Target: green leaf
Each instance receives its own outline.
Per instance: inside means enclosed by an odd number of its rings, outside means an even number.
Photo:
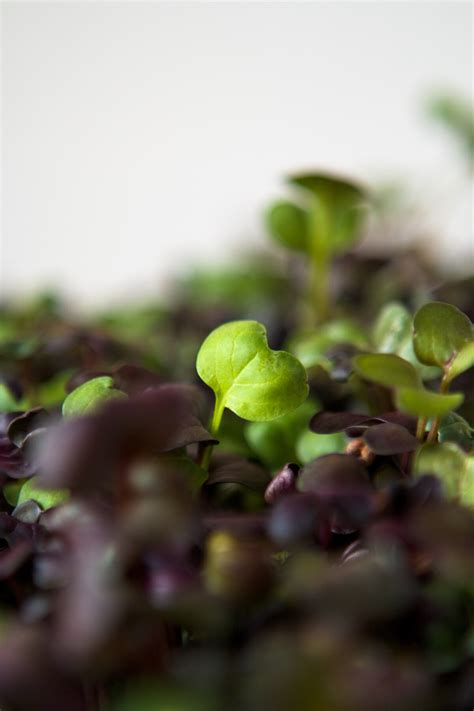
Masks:
[[[471,341],[462,347],[454,358],[449,367],[448,374],[448,380],[450,381],[462,373],[474,366],[474,341]]]
[[[437,366],[425,366],[417,358],[413,348],[412,327],[412,317],[410,313],[401,303],[394,301],[383,307],[378,316],[372,331],[372,341],[378,353],[392,353],[401,357],[413,365],[423,380],[430,380],[439,376],[441,372]]]
[[[311,247],[313,253],[339,253],[348,249],[357,240],[366,212],[365,207],[366,193],[358,184],[326,174],[302,174],[290,177],[289,182],[293,185],[304,189],[313,195],[310,210],[310,228],[311,240],[315,242]]]
[[[412,318],[409,312],[401,303],[395,302],[390,302],[380,312],[375,322],[372,332],[372,339],[377,351],[381,353],[391,353],[402,355],[401,351],[405,350],[408,342],[411,342],[412,336]]]
[[[304,252],[307,251],[307,214],[305,210],[291,202],[285,201],[281,201],[273,204],[268,211],[266,215],[266,221],[267,227],[270,233],[275,240],[284,246],[290,249]]]
[[[114,385],[113,379],[109,376],[100,376],[84,383],[78,387],[65,398],[62,408],[62,413],[65,418],[89,414],[95,411],[106,402],[113,399],[122,399],[127,397],[125,393],[113,387]]]
[[[433,474],[439,477],[443,483],[447,494],[453,497],[458,495],[466,463],[466,455],[457,445],[450,443],[440,444],[428,443],[421,446],[416,455],[414,467],[414,472],[416,475],[429,474]]]
[[[453,410],[457,409],[462,403],[464,399],[463,393],[444,394],[440,394],[420,388],[410,387],[405,387],[398,390],[396,394],[396,400],[397,406],[400,410],[409,414],[430,418],[442,416]]]
[[[474,509],[474,455],[470,455],[465,457],[465,464],[459,491],[459,496],[460,502],[464,505]]]
[[[44,510],[50,509],[63,503],[69,498],[69,491],[65,489],[45,489],[38,486],[36,482],[36,477],[32,477],[24,483],[19,493],[17,501],[17,506],[28,500],[34,500]]]
[[[465,345],[472,341],[472,326],[468,317],[455,307],[449,304],[441,302],[431,302],[420,308],[415,315],[413,340],[414,348],[417,358],[426,365],[436,365],[443,368],[450,362]]]
[[[353,360],[354,368],[358,375],[365,379],[376,383],[386,387],[411,387],[416,388],[420,383],[419,375],[413,366],[402,358],[393,354],[384,353],[382,354],[363,354],[355,356]]]
[[[253,451],[268,469],[274,471],[282,467],[286,462],[295,462],[299,463],[297,455],[296,448],[299,439],[307,430],[310,435],[308,428],[310,419],[319,408],[315,402],[306,401],[294,411],[269,422],[252,422],[245,427],[245,435]]]
[[[310,431],[305,431],[299,438],[296,444],[296,461],[301,464],[305,465],[316,458],[327,454],[338,453],[344,453],[347,440],[344,434],[341,432],[329,434],[317,434]]]
[[[292,341],[290,348],[293,353],[302,363],[307,368],[313,367],[319,365],[329,368],[330,364],[325,354],[330,348],[339,344],[350,344],[362,349],[368,346],[368,340],[364,330],[354,322],[348,319],[341,319],[332,321],[318,328],[317,331],[303,334]]]
[[[442,420],[439,429],[438,437],[440,442],[453,442],[460,446],[464,451],[470,451],[474,440],[474,430],[464,418],[458,414],[453,412],[447,414]]]
[[[285,351],[272,351],[268,345],[264,326],[255,321],[235,321],[223,325],[214,330],[204,341],[198,353],[196,366],[199,376],[214,391],[216,398],[216,412],[221,412],[226,407],[242,418],[252,421],[264,421],[276,419],[297,408],[307,398],[308,388],[305,369],[295,357]]]

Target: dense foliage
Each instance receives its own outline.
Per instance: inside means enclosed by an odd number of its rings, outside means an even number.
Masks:
[[[371,257],[352,251],[371,206],[370,192],[348,181],[316,173],[291,178],[294,199],[273,204],[266,214],[277,255],[227,270],[195,274],[178,285],[171,301],[121,308],[84,321],[72,317],[51,294],[23,306],[4,305],[0,315],[0,616],[0,706],[2,711],[55,710],[170,711],[388,711],[472,709],[474,696],[474,507],[473,292],[469,281],[447,283],[415,253]]]

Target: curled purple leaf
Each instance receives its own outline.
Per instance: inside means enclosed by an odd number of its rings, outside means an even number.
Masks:
[[[296,491],[296,479],[300,469],[299,465],[292,463],[287,463],[273,478],[267,487],[264,496],[266,502],[270,504],[274,503],[277,499],[286,494],[293,493]]]

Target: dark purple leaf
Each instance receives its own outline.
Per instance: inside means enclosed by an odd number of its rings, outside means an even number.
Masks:
[[[39,625],[11,625],[2,639],[0,645],[0,708],[22,711],[34,711],[41,709],[54,711],[64,709],[71,711],[85,711],[83,689],[80,681],[64,671],[62,661],[55,652],[50,643],[50,636],[45,628]]]
[[[298,487],[301,491],[315,493],[319,495],[330,495],[342,492],[346,494],[372,491],[366,467],[357,459],[349,455],[336,453],[322,456],[312,461],[301,470],[298,480]]]
[[[77,488],[94,490],[108,485],[116,479],[121,468],[132,459],[174,450],[196,442],[208,444],[217,442],[203,426],[199,418],[199,391],[191,386],[170,384],[151,389],[136,398],[110,402],[97,414],[66,421],[49,431],[41,453],[42,469],[38,479],[51,488]]]
[[[266,502],[270,504],[274,503],[279,498],[282,496],[296,491],[296,479],[300,468],[298,464],[288,463],[276,474],[266,488],[264,497]]]
[[[364,441],[369,447],[372,452],[379,455],[390,455],[399,454],[416,450],[419,444],[418,440],[407,429],[401,425],[388,422],[384,422],[367,428],[363,436]]]
[[[303,468],[298,479],[298,487],[301,491],[315,494],[320,502],[322,515],[328,518],[332,532],[345,534],[353,531],[360,527],[369,517],[372,507],[372,497],[373,491],[366,468],[359,459],[347,454],[330,454],[318,458]]]
[[[131,396],[137,395],[151,387],[157,387],[164,384],[164,377],[143,367],[129,364],[125,364],[112,371],[111,374],[114,380],[116,387]]]
[[[46,428],[51,422],[51,416],[43,407],[37,407],[28,411],[13,419],[8,426],[7,434],[9,438],[17,447],[21,448],[26,437],[35,430],[39,428]]]
[[[28,462],[26,460],[22,450],[17,447],[6,437],[0,439],[0,473],[4,473],[13,478],[25,478],[31,476],[35,471],[34,467]]]
[[[11,547],[0,552],[0,580],[4,580],[15,574],[30,558],[33,550],[33,546],[31,541],[24,540]]]
[[[232,483],[238,484],[259,492],[264,492],[270,480],[270,475],[264,468],[237,455],[225,454],[216,456],[211,466],[205,486],[212,486],[217,484]]]
[[[319,522],[318,511],[318,503],[314,495],[306,493],[294,493],[284,497],[275,504],[268,518],[267,529],[270,538],[279,545],[286,546],[298,544],[305,542],[314,542],[317,538]]]

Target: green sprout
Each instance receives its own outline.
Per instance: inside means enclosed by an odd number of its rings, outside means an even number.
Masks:
[[[210,427],[211,434],[215,436],[219,429],[224,411],[227,408],[243,419],[259,422],[276,419],[296,409],[306,398],[308,394],[306,371],[300,362],[292,355],[283,351],[274,351],[268,346],[265,327],[256,321],[235,321],[223,325],[211,332],[204,341],[198,353],[196,365],[199,376],[215,393],[215,405]],[[207,469],[212,448],[207,448],[202,465]]]
[[[309,263],[307,298],[308,321],[312,325],[326,321],[331,313],[330,282],[331,265],[335,256],[348,251],[359,237],[367,211],[367,192],[357,184],[324,174],[301,174],[289,178],[290,185],[298,189],[300,202],[279,201],[271,205],[266,215],[267,227],[273,239],[288,249],[301,252],[306,255]]]

